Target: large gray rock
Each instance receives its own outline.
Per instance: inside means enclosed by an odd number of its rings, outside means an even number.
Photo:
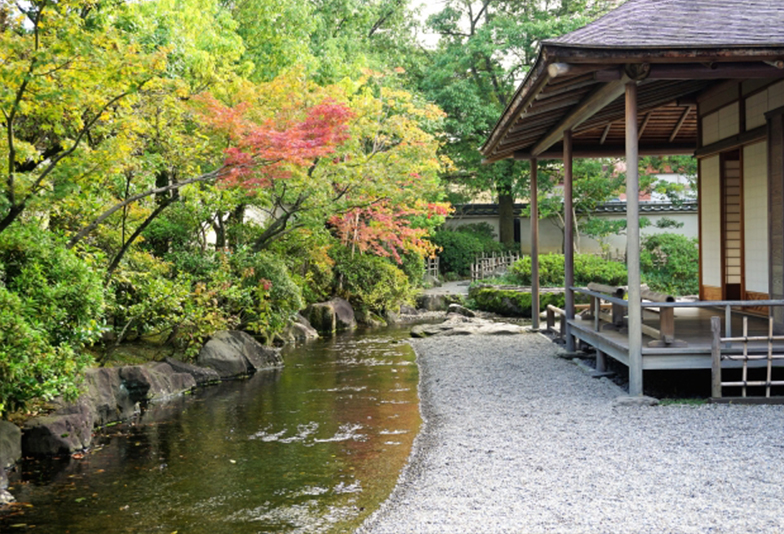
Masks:
[[[255,371],[282,365],[282,359],[278,350],[273,348],[263,346],[246,333],[237,331],[223,331],[216,333],[213,337],[201,350],[196,361],[198,365],[214,369],[222,379],[226,379],[249,374]]]
[[[417,297],[417,308],[429,311],[444,311],[447,309],[448,303],[445,295],[435,294],[422,294]]]
[[[453,313],[467,317],[472,318],[476,317],[476,314],[471,310],[457,303],[453,303],[448,305],[447,311],[448,315]]]
[[[352,330],[357,327],[357,323],[353,308],[346,300],[339,298],[334,298],[327,302],[314,304],[310,305],[305,311],[306,316],[312,326],[322,335],[332,335],[337,332]]]
[[[95,422],[92,411],[86,408],[67,414],[57,414],[29,419],[25,424],[22,436],[22,451],[25,456],[40,456],[69,454],[89,447],[92,437],[92,429]]]
[[[336,322],[336,330],[339,332],[353,330],[357,328],[357,323],[354,311],[349,302],[341,298],[334,298],[328,302],[330,303],[334,309]]]
[[[334,308],[329,302],[324,303],[318,303],[308,306],[305,312],[307,319],[312,326],[320,335],[333,336],[337,329],[337,321]]]
[[[21,458],[21,429],[12,423],[5,421],[0,421],[0,472],[6,467],[9,467]]]
[[[525,333],[525,329],[521,326],[504,323],[498,323],[482,319],[465,317],[457,314],[451,314],[445,322],[439,324],[425,325],[419,325],[413,328],[411,332],[412,337],[423,338],[423,337],[440,336],[491,335],[516,335]]]
[[[278,339],[283,343],[300,344],[318,339],[319,335],[316,329],[312,326],[308,320],[300,314],[297,314],[283,332],[279,335]]]
[[[190,374],[194,379],[197,385],[204,385],[216,382],[221,380],[220,375],[214,369],[198,366],[177,360],[173,358],[168,357],[164,360],[175,372]]]
[[[159,402],[173,396],[179,395],[196,387],[196,380],[188,373],[177,372],[167,363],[160,362],[149,366],[130,366],[120,368],[119,374],[123,384],[128,391],[133,401],[140,402]]]
[[[119,368],[90,368],[85,373],[85,389],[77,404],[84,404],[93,409],[95,423],[100,426],[132,417],[138,408],[130,393],[121,380]],[[62,408],[58,413],[67,413],[69,407]]]

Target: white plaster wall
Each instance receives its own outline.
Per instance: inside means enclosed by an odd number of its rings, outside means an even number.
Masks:
[[[744,147],[743,155],[743,181],[744,215],[745,259],[746,290],[755,292],[768,293],[768,246],[767,173],[767,141]]]
[[[779,82],[758,93],[746,99],[746,129],[750,130],[763,125],[766,123],[764,114],[771,110],[784,106],[784,82]]]
[[[702,125],[703,145],[708,145],[717,141],[739,134],[739,105],[737,101],[732,104],[725,106],[714,112],[707,115],[702,118]]]
[[[718,155],[702,160],[700,165],[701,197],[701,216],[702,264],[703,284],[709,286],[722,287],[721,272],[721,227],[720,184],[720,159]]]
[[[649,214],[645,213],[641,214],[651,220],[652,225],[641,230],[641,237],[662,233],[678,233],[691,238],[698,238],[698,220],[696,212],[681,212],[681,213]],[[559,227],[554,223],[556,219],[542,219],[539,224],[540,248],[540,253],[560,253],[562,249],[563,235]],[[606,241],[613,255],[623,257],[626,251],[626,235],[621,235],[607,237]],[[520,221],[521,235],[521,253],[530,255],[530,219],[521,217]],[[581,235],[579,239],[579,248],[581,253],[602,253],[601,244],[594,239]],[[670,219],[684,224],[681,228],[674,228],[660,229],[655,226],[657,221],[664,218]],[[619,213],[617,214],[602,214],[598,216],[608,220],[618,220],[625,219],[625,214]]]
[[[702,144],[705,146],[713,143],[719,140],[719,113],[718,111],[702,117],[702,138],[703,136]]]

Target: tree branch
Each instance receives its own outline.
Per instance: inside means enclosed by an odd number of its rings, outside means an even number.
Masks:
[[[194,183],[215,180],[228,170],[225,166],[216,170],[191,179],[150,190],[134,195],[110,208],[89,224],[83,228],[68,241],[66,248],[70,249],[117,211],[134,202],[146,197],[178,189],[187,185]]]

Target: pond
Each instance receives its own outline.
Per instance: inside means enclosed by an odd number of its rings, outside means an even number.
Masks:
[[[94,449],[82,457],[23,462],[11,477],[11,491],[19,502],[8,513],[0,514],[0,532],[73,533],[246,533],[269,532],[294,533],[351,532],[389,495],[407,459],[420,425],[417,390],[418,371],[413,350],[405,341],[409,329],[390,329],[341,336],[285,351],[285,368],[255,374],[249,379],[224,383],[147,410],[135,424],[110,427],[96,437]]]

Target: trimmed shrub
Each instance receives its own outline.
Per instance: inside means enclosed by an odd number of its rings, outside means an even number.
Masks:
[[[691,295],[699,293],[699,252],[697,240],[678,234],[664,233],[646,237],[643,242],[640,261],[643,281],[647,283],[652,290],[677,295]]]
[[[336,262],[334,269],[339,281],[337,294],[348,301],[359,313],[370,312],[382,314],[386,311],[396,311],[401,304],[413,302],[414,289],[405,273],[388,259],[376,256],[356,253],[353,257],[349,251],[341,247],[336,247],[331,251]]]
[[[589,283],[594,282],[610,285],[625,285],[627,281],[627,270],[624,264],[607,260],[597,256],[582,254],[575,254],[575,284],[579,286],[585,286]],[[560,254],[546,254],[539,257],[539,278],[541,287],[564,287],[564,256]],[[517,261],[510,269],[510,275],[518,285],[531,286],[531,258],[527,256]]]

